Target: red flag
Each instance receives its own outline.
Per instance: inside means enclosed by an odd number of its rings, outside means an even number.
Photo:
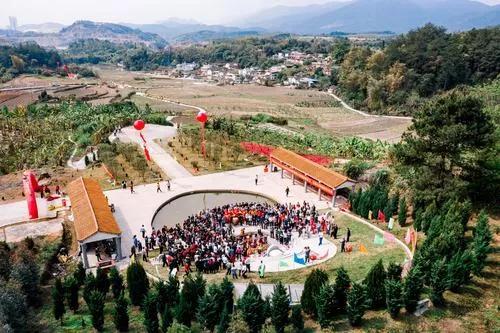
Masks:
[[[141,138],[142,139],[145,144],[146,142],[146,141],[142,133],[143,132],[139,133]]]
[[[385,221],[385,217],[384,213],[380,210],[378,212],[378,220],[383,222]]]
[[[144,146],[144,153],[147,160],[147,161],[151,161],[151,158],[148,150],[146,146]]]

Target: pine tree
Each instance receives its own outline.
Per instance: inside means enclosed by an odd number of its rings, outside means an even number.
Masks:
[[[275,285],[271,300],[271,321],[274,326],[277,333],[283,333],[285,328],[289,322],[290,302],[290,298],[288,294],[286,289],[280,281]]]
[[[386,296],[386,300],[387,308],[392,318],[396,318],[398,315],[403,305],[402,292],[402,282],[395,280],[386,280],[385,283]]]
[[[244,318],[244,317],[239,311],[237,314],[233,316],[229,324],[227,331],[227,333],[252,333],[251,329]]]
[[[157,307],[157,301],[154,292],[150,291],[144,298],[142,307],[144,314],[144,324],[147,333],[159,333],[159,325]]]
[[[178,279],[176,277],[170,276],[166,284],[166,294],[167,304],[173,309],[174,306],[178,304],[180,296],[179,289],[180,284],[179,283]]]
[[[313,269],[307,277],[304,285],[304,289],[301,298],[301,305],[304,312],[310,315],[315,319],[317,315],[316,298],[322,286],[328,282],[328,275],[323,270],[317,269]]]
[[[223,280],[220,286],[225,306],[227,306],[228,313],[231,314],[233,313],[234,301],[234,285],[226,276]]]
[[[444,301],[443,294],[446,289],[447,285],[446,277],[447,275],[447,267],[445,259],[441,259],[436,261],[432,267],[432,270],[430,278],[430,287],[431,289],[430,298],[434,306],[439,306],[444,305]]]
[[[172,325],[173,321],[173,317],[172,310],[168,304],[165,304],[163,311],[161,314],[161,327],[163,332],[166,333],[170,326]]]
[[[316,298],[318,323],[320,324],[322,328],[328,328],[331,324],[332,318],[336,312],[336,300],[334,297],[335,290],[334,289],[334,285],[326,284],[322,286],[318,295]]]
[[[31,252],[22,251],[18,251],[18,256],[12,267],[12,269],[10,277],[19,283],[29,305],[34,306],[38,306],[40,302],[40,269],[38,264]]]
[[[179,302],[176,306],[175,311],[175,319],[181,324],[188,326],[190,326],[193,318],[193,315],[191,309],[191,304],[187,298],[186,296],[181,294]]]
[[[272,313],[271,301],[271,297],[268,295],[264,298],[264,302],[263,311],[264,321],[269,318],[271,317]]]
[[[398,222],[402,227],[406,225],[407,213],[407,206],[405,197],[402,197],[399,202],[398,217]]]
[[[264,301],[261,296],[260,292],[257,286],[252,282],[250,282],[242,296],[238,301],[238,308],[240,311],[243,318],[247,324],[250,329],[250,332],[255,333],[259,332],[263,325],[265,320],[264,311]]]
[[[342,312],[345,311],[347,301],[347,297],[348,291],[350,287],[351,281],[349,276],[346,270],[345,270],[343,266],[338,269],[336,278],[334,286],[334,293],[335,305],[338,310]]]
[[[92,317],[92,324],[95,329],[99,332],[103,330],[104,320],[104,295],[98,291],[95,290],[90,293],[88,306],[90,313]]]
[[[391,262],[388,267],[387,270],[387,278],[393,280],[401,280],[402,268],[402,266],[393,262]]]
[[[127,283],[129,294],[130,300],[133,305],[138,306],[142,305],[142,303],[149,289],[149,281],[147,277],[146,273],[142,265],[137,262],[133,262],[128,266],[127,271]]]
[[[228,307],[226,302],[226,305],[225,305],[222,313],[221,314],[219,322],[217,326],[217,333],[225,333],[227,330],[230,322],[231,316],[228,310]]]
[[[159,314],[162,314],[165,306],[168,302],[167,285],[161,280],[153,284],[157,299],[158,311]]]
[[[302,310],[301,306],[299,304],[292,306],[291,316],[290,320],[293,328],[294,328],[295,333],[299,333],[303,331],[304,327],[304,319],[302,314]]]
[[[403,286],[403,300],[405,308],[408,313],[412,313],[415,311],[419,301],[420,301],[420,296],[423,289],[423,278],[422,273],[419,266],[413,266],[407,275],[404,281]]]
[[[384,287],[386,278],[386,272],[384,268],[381,258],[370,270],[364,280],[364,283],[366,287],[367,297],[371,308],[377,309],[382,307],[386,304],[385,289]]]
[[[11,256],[12,252],[9,246],[6,242],[2,241],[0,241],[0,279],[7,281],[9,280],[12,265],[11,260]]]
[[[168,328],[167,333],[192,333],[192,330],[188,327],[185,325],[175,322],[173,322],[171,326]]]
[[[114,267],[110,270],[109,277],[109,282],[111,286],[111,290],[114,298],[117,299],[121,296],[123,289],[124,291],[123,279],[118,270]]]
[[[90,296],[92,292],[97,290],[97,283],[95,277],[93,273],[88,273],[85,279],[83,291],[83,297],[87,305],[90,301]]]
[[[100,268],[98,266],[96,273],[96,285],[98,290],[104,295],[106,295],[109,290],[109,287],[110,283],[108,277],[108,273]]]
[[[480,275],[485,266],[486,259],[488,254],[492,251],[491,247],[492,235],[489,225],[488,216],[483,210],[478,217],[476,226],[474,232],[474,238],[472,244],[472,269],[475,275]]]
[[[85,269],[82,262],[78,262],[78,263],[77,267],[73,275],[80,287],[81,286],[83,285],[85,281],[86,275]]]
[[[354,283],[348,294],[347,299],[347,314],[349,321],[352,326],[360,326],[361,324],[362,318],[365,312],[369,307],[367,299],[367,295],[365,287],[361,284]]]
[[[198,322],[204,327],[211,331],[213,331],[217,323],[219,323],[221,311],[222,311],[220,307],[221,303],[220,300],[222,300],[220,287],[214,284],[210,284],[208,289],[204,296],[200,299],[198,307],[197,316]]]
[[[79,287],[80,287],[77,281],[73,276],[68,276],[64,282],[64,286],[67,302],[69,307],[74,313],[78,310],[79,306]]]
[[[53,311],[54,317],[56,320],[60,320],[61,326],[63,323],[63,317],[65,312],[64,299],[64,291],[63,286],[60,279],[58,278],[57,278],[53,287],[52,291]]]
[[[129,329],[129,323],[128,304],[128,300],[125,298],[123,293],[119,293],[121,294],[115,299],[115,308],[113,314],[113,320],[116,330],[120,332],[127,332]]]
[[[25,296],[20,289],[19,285],[16,283],[11,282],[7,283],[0,283],[0,318],[1,326],[0,331],[5,330],[6,332],[29,332],[28,326],[28,309]],[[60,299],[63,299],[62,294]]]
[[[453,256],[452,256],[447,266],[447,288],[455,292],[459,291],[459,288],[470,281],[470,277],[472,266],[472,253],[468,250],[458,252]]]
[[[191,321],[195,319],[196,313],[198,306],[200,298],[205,294],[205,290],[206,282],[201,274],[197,274],[194,278],[192,276],[188,276],[184,281],[183,287],[181,292],[180,301],[177,307],[176,314],[176,319],[181,323],[190,327]]]

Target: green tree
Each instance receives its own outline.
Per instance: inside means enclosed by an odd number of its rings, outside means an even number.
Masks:
[[[0,321],[6,329],[9,328],[14,332],[28,332],[27,325],[28,308],[26,302],[26,298],[19,285],[12,281],[8,283],[0,283]],[[63,299],[62,294],[60,299]]]
[[[69,276],[65,279],[64,284],[65,294],[69,308],[75,313],[78,310],[79,306],[79,289],[80,287],[77,280],[72,276]]]
[[[178,322],[188,326],[190,326],[191,322],[195,318],[200,298],[204,295],[205,291],[206,282],[201,274],[197,274],[194,278],[192,276],[188,276],[184,281],[183,287],[181,292],[180,301],[177,307],[176,314],[176,318]]]
[[[63,323],[63,317],[65,312],[64,297],[64,291],[63,286],[60,279],[58,278],[57,278],[54,285],[52,289],[53,312],[54,317],[56,320],[60,320],[61,326]]]
[[[333,285],[335,304],[336,308],[340,311],[345,311],[347,300],[347,295],[350,287],[351,281],[349,276],[347,272],[343,266],[342,266],[337,270],[337,274],[334,286]]]
[[[104,319],[104,295],[96,290],[95,290],[90,293],[89,299],[88,306],[92,319],[92,324],[95,329],[100,332],[103,331]]]
[[[397,170],[408,181],[416,198],[427,204],[434,200],[440,205],[450,198],[474,198],[475,193],[471,189],[471,178],[476,182],[481,176],[477,167],[481,152],[493,145],[493,138],[494,126],[489,116],[483,109],[482,102],[462,89],[457,89],[429,101],[417,112],[409,129],[403,136],[403,140],[395,148],[395,155],[398,162]]]
[[[156,295],[151,290],[144,298],[142,307],[144,314],[144,324],[147,333],[158,333],[159,330],[158,311]]]
[[[113,320],[116,330],[120,332],[127,332],[129,329],[129,322],[128,305],[128,301],[125,297],[123,293],[119,293],[121,294],[115,299],[115,307],[113,313]]]
[[[240,313],[237,313],[237,314],[233,316],[229,324],[227,331],[227,333],[249,333],[253,332],[245,319],[244,320],[244,315]]]
[[[472,244],[472,269],[475,275],[480,275],[485,266],[487,255],[492,251],[491,247],[492,235],[491,231],[489,227],[488,216],[483,210],[478,217],[476,226],[474,230],[474,238]]]
[[[317,269],[313,269],[306,279],[303,292],[301,296],[301,303],[303,311],[308,314],[315,318],[317,315],[316,298],[318,295],[322,286],[328,282],[328,275],[323,270]]]
[[[396,263],[392,262],[391,262],[388,267],[387,270],[387,277],[388,279],[397,280],[401,280],[402,268],[402,266]]]
[[[2,241],[0,243],[0,279],[4,279],[5,281],[9,280],[12,265],[11,260],[11,250],[9,246],[6,242]]]
[[[110,281],[109,283],[108,275],[107,271],[105,271],[98,267],[96,273],[96,281],[97,289],[104,295],[106,295],[109,289]]]
[[[438,260],[433,264],[430,279],[430,286],[431,290],[430,294],[430,298],[432,302],[435,306],[439,306],[444,305],[444,301],[443,294],[446,289],[447,285],[447,280],[446,282],[447,274],[447,267],[445,259],[440,259],[442,260]]]
[[[113,295],[115,299],[118,299],[122,293],[123,289],[124,291],[123,278],[115,267],[114,267],[110,270],[109,277],[109,283],[111,284],[111,288]]]
[[[96,279],[93,273],[90,272],[86,277],[85,279],[83,291],[83,297],[87,305],[90,301],[90,296],[93,291],[97,291],[97,284]]]
[[[81,286],[83,285],[85,281],[86,275],[85,269],[82,262],[80,261],[78,264],[76,269],[73,275],[77,282],[78,282],[79,286]]]
[[[175,277],[170,276],[166,284],[166,288],[165,292],[166,294],[167,304],[171,306],[172,308],[177,304],[178,304],[180,296],[179,291],[179,287],[180,285],[178,279]]]
[[[271,321],[274,326],[277,333],[283,333],[285,328],[289,324],[290,299],[286,289],[280,281],[274,287],[274,291],[272,295],[271,304]]]
[[[354,283],[351,289],[348,294],[347,301],[347,314],[349,321],[352,326],[361,326],[362,317],[369,306],[365,287],[361,284]]]
[[[386,280],[385,283],[386,296],[386,300],[387,308],[392,318],[396,318],[399,314],[400,310],[403,306],[402,291],[402,282],[395,280]]]
[[[165,304],[164,308],[163,306],[163,311],[161,314],[161,328],[164,333],[166,333],[173,322],[173,315],[172,310],[168,304]]]
[[[229,314],[233,314],[234,300],[234,285],[226,276],[223,280],[220,286],[224,303],[227,308]]]
[[[406,225],[407,213],[407,206],[405,197],[402,197],[399,202],[398,217],[398,222],[402,227]]]
[[[228,307],[227,302],[224,307],[223,311],[221,314],[219,322],[217,326],[217,333],[225,333],[228,329],[231,317],[231,315],[228,309]]]
[[[198,307],[197,316],[198,322],[204,327],[211,331],[213,331],[216,325],[219,323],[221,311],[221,304],[220,300],[222,299],[220,287],[215,284],[210,284],[208,289],[204,296],[200,299]]]
[[[264,301],[261,296],[260,292],[257,286],[252,282],[250,282],[242,296],[238,301],[238,308],[243,318],[247,324],[250,329],[250,332],[255,333],[259,332],[263,325],[265,320],[264,311]]]
[[[335,291],[334,289],[334,285],[324,284],[321,288],[316,300],[318,322],[322,328],[328,328],[331,324],[337,308],[336,300],[334,295]]]
[[[469,250],[455,252],[457,253],[452,256],[448,263],[447,268],[447,287],[452,291],[457,292],[460,288],[462,286],[470,281],[470,276],[472,268],[472,256]]]
[[[145,271],[141,264],[134,262],[129,265],[127,269],[127,284],[131,303],[136,306],[142,305],[142,303],[149,289],[149,281]]]
[[[304,328],[304,319],[302,313],[302,309],[299,303],[296,305],[292,306],[290,321],[295,332],[298,333],[302,332]]]
[[[18,253],[18,257],[12,268],[11,274],[11,278],[19,283],[24,294],[25,294],[28,305],[34,306],[38,306],[40,302],[40,269],[38,264],[32,254],[28,252]]]
[[[380,259],[370,270],[364,280],[364,285],[366,286],[367,298],[371,308],[375,309],[380,308],[384,306],[386,302],[385,288],[384,288],[386,277],[386,272],[383,265],[382,259]]]
[[[168,303],[168,293],[167,284],[161,280],[153,284],[156,295],[158,308],[158,313],[161,315],[163,312],[164,308]]]
[[[403,285],[403,300],[405,308],[408,313],[412,313],[415,311],[418,304],[423,287],[423,278],[422,273],[419,266],[413,266],[405,278]]]

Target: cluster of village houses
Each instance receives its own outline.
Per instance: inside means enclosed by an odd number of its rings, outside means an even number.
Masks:
[[[170,77],[178,77],[200,79],[204,81],[221,85],[250,84],[266,85],[271,84],[281,84],[288,87],[301,89],[314,88],[318,82],[312,75],[318,68],[322,69],[324,75],[329,76],[331,71],[332,61],[331,57],[320,54],[308,54],[294,51],[289,53],[279,53],[272,56],[279,64],[266,69],[257,68],[257,67],[242,68],[236,63],[214,64],[182,63],[175,67],[164,70],[159,74],[167,75]],[[301,70],[296,74],[283,80],[280,80],[280,73],[284,72],[289,68],[297,67],[300,66]]]

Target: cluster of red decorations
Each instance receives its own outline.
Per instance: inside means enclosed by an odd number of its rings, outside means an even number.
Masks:
[[[258,154],[264,156],[269,157],[272,152],[276,147],[256,143],[252,142],[241,142],[240,145],[245,151],[254,154]],[[310,160],[323,166],[328,166],[332,163],[332,159],[328,156],[318,155],[307,154],[302,156]]]

